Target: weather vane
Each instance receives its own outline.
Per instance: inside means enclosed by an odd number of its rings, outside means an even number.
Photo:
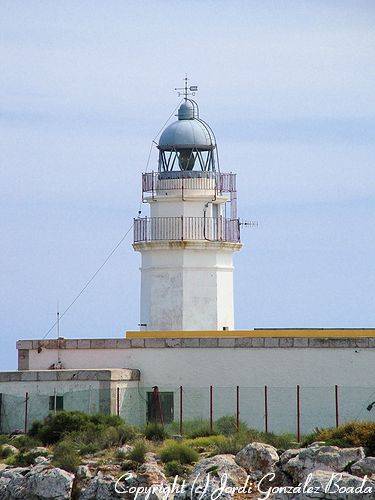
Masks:
[[[187,99],[189,95],[195,96],[194,95],[196,94],[194,93],[198,91],[198,86],[194,85],[189,86],[188,83],[188,78],[189,77],[185,76],[184,81],[184,87],[179,88],[175,88],[176,91],[178,91],[178,96],[179,96],[183,95],[185,99]]]

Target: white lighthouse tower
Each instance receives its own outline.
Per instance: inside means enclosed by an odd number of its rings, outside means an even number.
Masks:
[[[142,254],[140,326],[142,330],[221,330],[234,328],[233,285],[233,253],[241,248],[239,224],[236,211],[236,176],[232,173],[222,173],[219,168],[216,140],[212,130],[200,117],[197,103],[190,98],[189,88],[185,78],[184,99],[178,110],[178,119],[163,130],[158,143],[159,154],[158,171],[142,174],[142,199],[150,205],[150,216],[134,220],[134,249]]]

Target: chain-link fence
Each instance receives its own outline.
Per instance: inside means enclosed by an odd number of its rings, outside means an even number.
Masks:
[[[236,423],[245,422],[250,428],[275,433],[294,433],[297,439],[311,432],[316,428],[331,427],[353,420],[375,421],[375,387],[350,387],[346,386],[308,387],[297,386],[293,387],[243,387],[239,386],[227,387],[214,386],[206,387],[169,386],[148,387],[140,386],[130,388],[119,384],[105,389],[90,387],[84,390],[72,390],[61,392],[58,386],[46,394],[40,391],[28,392],[18,395],[0,392],[0,431],[6,433],[18,430],[24,431],[29,429],[32,422],[45,418],[48,414],[62,410],[76,410],[91,414],[100,413],[117,414],[130,424],[142,426],[151,421],[158,421],[166,425],[171,423],[176,432],[182,431],[191,421],[203,421],[213,428],[217,420],[225,415],[234,417]]]

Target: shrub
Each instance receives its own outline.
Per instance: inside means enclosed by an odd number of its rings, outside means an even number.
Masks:
[[[53,457],[53,461],[54,465],[70,472],[74,472],[81,462],[80,457],[72,442],[68,441],[62,441],[55,446]]]
[[[133,426],[124,423],[117,427],[117,428],[119,435],[120,445],[131,442],[132,441],[136,438],[137,434],[136,428]]]
[[[7,435],[2,434],[1,436],[0,434],[0,445],[7,444],[11,444],[11,438]]]
[[[94,443],[83,444],[79,447],[79,451],[78,449],[80,455],[84,455],[93,454],[99,452],[101,448],[97,442],[92,442]]]
[[[164,427],[161,425],[157,423],[148,423],[143,432],[146,438],[146,439],[154,441],[162,441],[168,437],[168,435]]]
[[[42,444],[40,440],[31,436],[21,434],[23,435],[18,435],[13,438],[11,442],[11,444],[18,448],[21,451],[27,451],[31,449],[41,445]]]
[[[219,443],[226,441],[226,437],[219,435],[200,437],[192,439],[188,439],[184,441],[186,445],[190,446],[198,451],[203,451],[207,450],[210,451],[214,450]]]
[[[175,441],[167,441],[163,447],[160,452],[160,456],[163,462],[168,463],[166,462],[177,461],[181,464],[190,464],[197,461],[199,458],[199,454],[195,450],[184,443]]]
[[[210,430],[210,424],[208,420],[196,419],[198,420],[185,421],[183,424],[183,434],[188,438],[192,438],[210,436],[216,434],[215,430]],[[173,422],[167,425],[166,429],[169,434],[179,434],[179,422]]]
[[[81,412],[76,412],[60,411],[55,414],[51,414],[46,417],[40,426],[39,422],[34,423],[31,428],[29,434],[31,436],[39,438],[44,444],[52,444],[58,442],[65,434],[76,431],[82,431],[88,426],[89,420],[89,416]]]
[[[12,461],[12,465],[18,466],[21,467],[29,466],[33,464],[36,457],[41,456],[46,456],[49,454],[40,452],[33,453],[26,451],[23,452],[18,453],[20,454],[15,455],[15,459]]]
[[[0,457],[3,458],[7,458],[14,454],[14,453],[11,448],[5,447],[2,446],[4,445],[0,445]]]
[[[215,422],[215,430],[220,434],[227,436],[234,434],[238,432],[243,432],[249,429],[244,422],[239,422],[239,429],[237,429],[237,419],[233,416],[224,416],[220,418]]]
[[[299,445],[296,441],[295,435],[286,433],[284,434],[276,435],[272,433],[260,433],[260,441],[273,446],[278,449],[283,450],[299,447]]]
[[[305,438],[303,445],[311,444],[314,441],[325,441],[327,445],[333,445],[341,447],[360,446],[364,447],[368,456],[375,456],[375,422],[367,422],[359,421],[357,422],[351,422],[341,425],[336,428],[322,429],[318,429],[312,434],[306,437]]]
[[[99,440],[98,440],[100,444],[102,449],[106,449],[112,446],[117,446],[121,444],[120,440],[120,436],[118,430],[118,428],[114,427],[109,427],[105,429],[104,429],[100,435]]]
[[[85,430],[72,432],[66,435],[67,439],[72,442],[81,454],[85,454],[94,453],[99,451],[119,444],[121,440],[118,430],[118,428],[112,427],[103,428],[95,426],[93,423],[90,423]]]
[[[113,445],[124,444],[124,442],[134,439],[136,433],[134,428],[125,424],[119,416],[113,415],[88,415],[81,412],[74,411],[70,412],[66,411],[60,411],[55,414],[50,414],[41,422],[34,422],[29,432],[29,436],[40,439],[45,444],[52,444],[56,443],[68,435],[72,435],[72,439],[82,445],[87,445],[94,441],[96,446],[106,448]]]
[[[123,425],[124,423],[121,417],[120,417],[116,415],[110,415],[97,414],[89,416],[89,421],[93,423],[93,424],[97,426],[108,427],[118,427]]]
[[[133,450],[128,453],[127,458],[132,461],[135,462],[140,463],[144,463],[145,461],[145,455],[147,451],[147,447],[146,442],[142,439],[138,440],[134,444]]]
[[[165,466],[165,472],[167,476],[172,477],[184,475],[186,471],[185,467],[179,462],[175,460],[166,463]]]
[[[217,442],[214,448],[214,454],[236,454],[245,446],[250,442],[245,434],[239,433],[237,434],[224,437],[224,439]]]

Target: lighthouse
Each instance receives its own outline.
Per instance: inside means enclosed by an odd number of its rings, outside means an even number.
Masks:
[[[141,254],[141,277],[140,326],[141,330],[157,331],[162,330],[234,330],[233,275],[233,253],[241,249],[240,226],[237,216],[236,174],[221,172],[216,139],[211,127],[201,118],[197,102],[190,97],[197,87],[189,87],[186,78],[182,102],[178,108],[177,120],[167,126],[161,134],[157,145],[159,153],[157,171],[142,173],[142,201],[149,205],[149,216],[136,218],[134,222],[134,249]]]

